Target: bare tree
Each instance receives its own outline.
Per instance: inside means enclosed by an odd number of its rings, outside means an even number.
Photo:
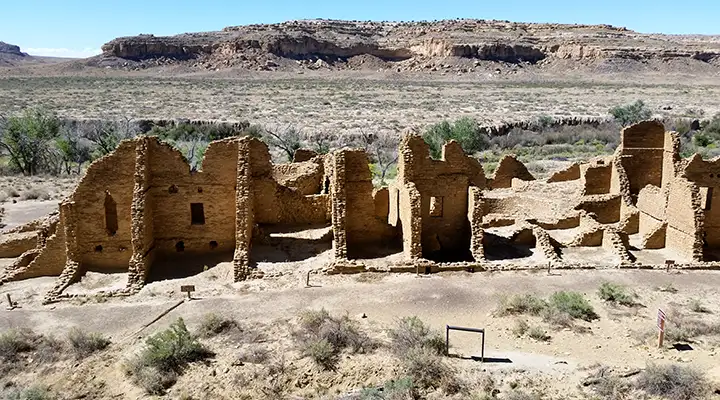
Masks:
[[[266,126],[263,133],[263,139],[270,145],[284,152],[287,157],[288,161],[292,161],[295,151],[301,148],[302,138],[301,129],[291,124],[284,126],[278,124],[274,126]]]
[[[359,135],[359,145],[366,151],[375,167],[373,171],[375,175],[379,180],[380,185],[386,185],[386,179],[389,171],[397,165],[398,157],[398,147],[400,139],[400,133],[386,130],[373,133],[365,129],[361,129]]]

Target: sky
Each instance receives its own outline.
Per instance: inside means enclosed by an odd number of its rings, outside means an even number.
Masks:
[[[101,45],[117,37],[141,34],[168,35],[187,32],[219,30],[226,26],[281,22],[286,20],[319,18],[361,20],[426,20],[466,18],[508,20],[516,22],[546,22],[592,24],[609,24],[647,33],[700,34],[720,34],[720,0],[438,0],[222,0],[21,0],[0,0],[0,34],[0,41],[19,45],[23,51],[36,55],[67,57],[87,57],[100,53]]]

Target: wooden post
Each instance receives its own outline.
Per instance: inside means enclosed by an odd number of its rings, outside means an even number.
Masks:
[[[11,310],[14,308],[14,305],[11,299],[11,295],[8,293],[6,293],[6,296],[8,304],[8,309]]]
[[[551,262],[548,262],[548,271],[547,269],[548,275],[551,275]]]
[[[306,286],[304,287],[308,288],[312,287],[310,285],[310,272],[312,271],[308,271],[306,277]]]
[[[664,334],[665,326],[665,320],[664,318],[660,320],[659,332],[658,339],[658,347],[661,348],[663,347],[665,332]]]

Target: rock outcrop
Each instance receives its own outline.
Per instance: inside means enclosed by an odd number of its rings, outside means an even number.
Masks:
[[[447,67],[447,58],[529,65],[566,60],[584,62],[610,59],[644,61],[650,60],[667,61],[677,59],[720,66],[720,37],[708,36],[643,34],[607,25],[581,25],[514,23],[505,21],[459,20],[428,22],[370,22],[323,20],[310,20],[261,25],[234,26],[215,32],[190,33],[166,37],[150,35],[117,38],[102,46],[103,54],[95,59],[98,64],[143,68],[149,66],[189,61],[193,67],[209,69],[240,67],[264,70],[296,68],[365,68],[387,67],[401,71],[412,70],[442,70]],[[467,71],[477,66],[472,62],[458,70]]]
[[[0,55],[9,55],[13,56],[22,57],[28,56],[28,54],[21,52],[21,50],[19,46],[10,44],[0,41]]]

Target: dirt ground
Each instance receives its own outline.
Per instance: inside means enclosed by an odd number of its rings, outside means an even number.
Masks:
[[[183,317],[192,331],[207,313],[218,313],[265,332],[270,348],[292,347],[290,326],[304,309],[326,309],[336,315],[346,314],[358,319],[364,329],[386,342],[385,332],[399,317],[417,316],[440,332],[446,324],[486,328],[486,363],[454,358],[449,362],[465,374],[491,374],[504,393],[513,385],[540,393],[546,398],[584,398],[579,384],[597,364],[623,369],[643,368],[649,363],[680,363],[717,375],[720,336],[698,338],[680,352],[670,343],[660,350],[653,341],[657,310],[695,316],[711,323],[720,323],[720,272],[706,271],[588,270],[480,273],[442,273],[419,277],[412,274],[370,273],[334,276],[311,274],[311,288],[305,288],[305,270],[314,270],[324,259],[313,259],[313,264],[275,264],[276,276],[234,284],[229,283],[232,267],[225,261],[195,276],[151,283],[138,295],[126,298],[75,300],[42,307],[42,295],[54,283],[52,278],[39,278],[0,286],[0,296],[9,292],[22,308],[0,312],[0,328],[28,327],[38,332],[61,336],[73,326],[105,334],[113,341],[110,349],[76,366],[78,373],[92,373],[92,379],[63,381],[72,373],[61,369],[37,376],[39,371],[5,379],[20,384],[38,379],[60,393],[87,393],[115,398],[146,398],[120,372],[123,358],[142,347],[143,338],[162,329],[178,317]],[[512,330],[517,318],[493,315],[502,296],[531,293],[544,297],[562,289],[582,292],[600,316],[599,320],[580,323],[583,334],[574,329],[555,329],[535,317],[519,317],[543,327],[552,338],[547,342],[516,337]],[[340,364],[341,377],[317,371],[305,357],[286,349],[286,355],[298,374],[307,373],[309,381],[294,390],[290,398],[328,398],[367,386],[380,385],[398,372],[390,354],[382,350],[372,354],[347,356]],[[169,393],[168,399],[185,392],[198,399],[233,398],[231,377],[242,373],[243,366],[232,365],[239,346],[222,342],[210,343],[218,355],[208,364],[193,365]],[[638,295],[638,306],[629,307],[606,304],[595,294],[600,284],[607,281],[625,285]],[[83,293],[123,286],[126,275],[89,274],[68,292]],[[477,357],[481,351],[479,335],[452,332],[451,353]],[[195,284],[194,300],[185,302],[146,329],[142,327],[184,298],[178,287],[188,284]],[[699,299],[709,312],[700,315],[689,310],[690,301]],[[345,376],[362,365],[367,369]]]

